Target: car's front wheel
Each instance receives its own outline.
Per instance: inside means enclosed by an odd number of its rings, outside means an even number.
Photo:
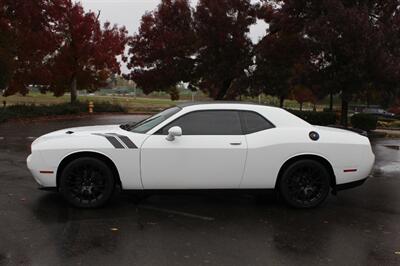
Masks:
[[[65,199],[74,206],[82,208],[93,208],[102,206],[109,200],[113,193],[115,182],[113,174],[108,165],[99,159],[88,157],[82,157],[84,158],[79,158],[72,161],[65,167],[61,174],[59,182],[59,190]]]
[[[330,175],[326,168],[320,163],[313,160],[305,159],[294,162],[285,169],[280,179],[279,186],[279,190],[286,203],[295,208],[312,208],[317,206],[323,202],[329,194],[330,188]]]

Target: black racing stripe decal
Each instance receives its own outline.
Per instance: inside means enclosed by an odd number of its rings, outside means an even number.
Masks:
[[[94,133],[94,135],[102,136],[106,138],[114,147],[115,148],[120,149],[124,149],[124,146],[113,136],[106,135],[102,134]]]
[[[121,140],[128,148],[133,149],[137,149],[137,146],[126,136],[118,136]]]
[[[115,137],[111,136],[105,136],[105,137],[115,148],[120,149],[124,149],[124,147]]]
[[[137,149],[137,146],[133,143],[129,137],[122,135],[121,135],[114,133],[108,133],[109,135],[113,135],[118,137],[129,149]]]

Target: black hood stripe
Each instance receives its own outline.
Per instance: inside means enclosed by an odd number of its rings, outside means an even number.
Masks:
[[[96,135],[104,137],[115,147],[113,148],[121,149],[125,149],[125,148],[116,138],[116,137],[108,135],[96,133],[93,133],[93,135]]]
[[[115,137],[111,136],[105,136],[105,137],[115,148],[119,149],[123,149],[125,148]]]
[[[98,133],[93,133],[93,135],[96,135],[105,137],[114,147],[114,148],[121,149],[125,149],[126,147],[130,149],[137,149],[138,147],[133,143],[129,137],[122,135],[121,135],[114,133],[108,133],[104,134]]]
[[[118,136],[125,145],[130,149],[137,149],[137,146],[126,136]]]
[[[121,135],[114,133],[108,133],[106,134],[112,135],[117,137],[130,149],[137,149],[138,147],[133,143],[129,137],[122,135]]]

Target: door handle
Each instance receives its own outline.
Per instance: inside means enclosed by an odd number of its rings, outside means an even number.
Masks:
[[[233,142],[229,144],[232,145],[237,146],[243,144],[240,142]]]

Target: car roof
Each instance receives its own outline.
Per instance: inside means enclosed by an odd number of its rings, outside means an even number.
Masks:
[[[213,109],[211,108],[223,109],[225,108],[230,109],[255,110],[260,108],[281,109],[281,108],[250,102],[228,101],[201,101],[197,102],[186,102],[176,105],[181,108],[200,109],[198,110],[205,109]]]
[[[265,106],[263,105],[251,102],[233,101],[195,101],[193,102],[184,102],[177,105],[178,106],[183,108],[185,107],[197,105],[201,105],[220,104],[239,104],[244,105],[242,104],[249,105],[256,105]]]

